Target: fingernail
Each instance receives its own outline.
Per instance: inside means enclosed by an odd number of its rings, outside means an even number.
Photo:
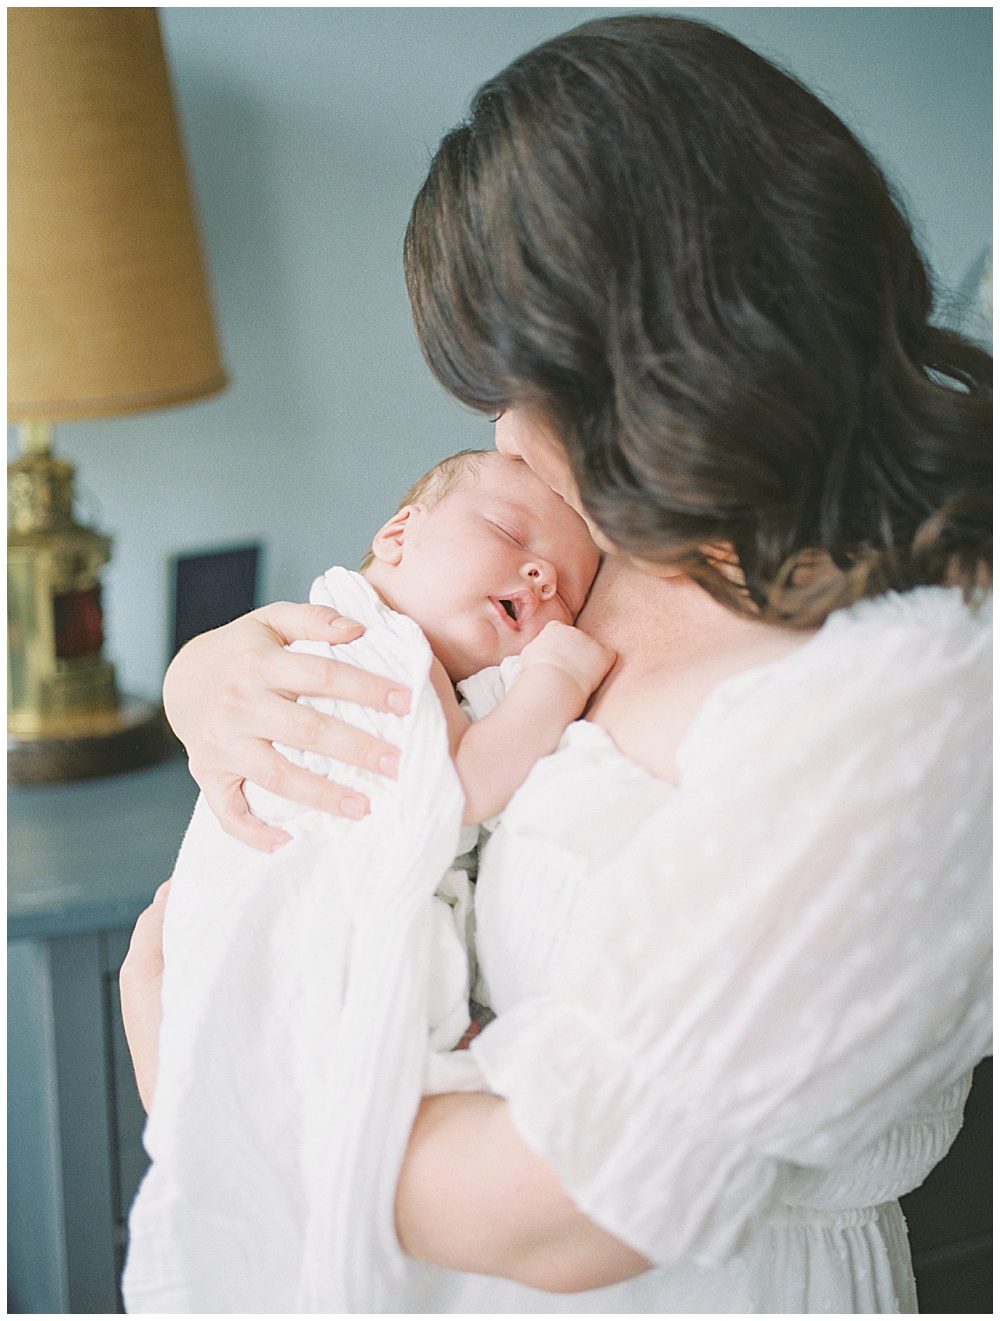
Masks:
[[[269,846],[269,852],[273,853],[282,848],[291,841],[292,836],[288,834],[284,834],[281,838],[273,838]]]
[[[408,713],[410,709],[410,694],[405,690],[393,690],[388,695],[386,701],[390,710],[399,715],[404,715]]]
[[[399,769],[400,755],[397,751],[396,752],[385,753],[379,758],[378,767],[380,773],[392,778],[397,778]]]
[[[341,801],[340,808],[342,814],[353,819],[361,819],[368,814],[369,806],[366,800],[362,797],[353,794],[345,796]]]
[[[353,631],[363,628],[358,622],[341,617],[330,622],[330,628],[344,632],[349,631]]]

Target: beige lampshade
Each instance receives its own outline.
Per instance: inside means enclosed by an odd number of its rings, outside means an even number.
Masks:
[[[67,420],[154,409],[209,395],[225,385],[186,172],[155,8],[8,8],[8,410],[11,420]]]

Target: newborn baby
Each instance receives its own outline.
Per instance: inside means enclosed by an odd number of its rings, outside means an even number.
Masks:
[[[464,823],[479,822],[498,814],[539,757],[553,751],[566,725],[577,717],[611,665],[612,653],[573,626],[596,574],[600,556],[582,519],[520,460],[494,452],[469,451],[444,460],[414,486],[395,515],[378,531],[362,572],[386,604],[419,624],[434,654],[431,677],[447,718],[451,749],[466,798]],[[452,686],[519,653],[522,673],[498,706],[474,725],[460,708]]]

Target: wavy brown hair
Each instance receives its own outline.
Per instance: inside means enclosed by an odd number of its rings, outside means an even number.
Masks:
[[[589,22],[528,52],[478,90],[467,119],[443,139],[412,210],[404,251],[408,290],[422,352],[447,390],[479,411],[534,407],[561,438],[588,514],[618,547],[636,557],[681,567],[721,601],[794,625],[805,625],[862,596],[929,583],[987,581],[991,556],[991,359],[973,343],[932,323],[932,284],[907,222],[878,166],[836,115],[802,85],[730,36],[702,23],[662,16],[620,16]],[[741,587],[712,553],[721,544],[736,551]]]

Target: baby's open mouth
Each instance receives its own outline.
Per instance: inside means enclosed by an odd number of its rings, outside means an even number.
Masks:
[[[507,597],[491,597],[492,604],[498,615],[510,630],[517,632],[523,629],[529,619],[534,612],[534,598],[529,592],[519,592]]]

